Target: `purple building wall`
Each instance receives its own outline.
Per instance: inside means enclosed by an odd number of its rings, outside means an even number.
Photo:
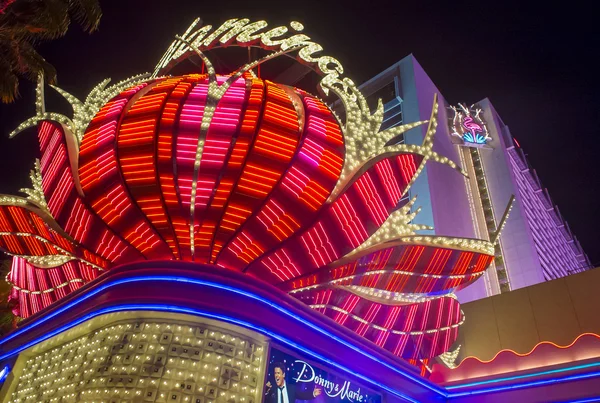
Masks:
[[[409,197],[417,196],[415,207],[421,207],[421,211],[413,222],[434,227],[434,231],[421,231],[425,233],[433,233],[439,235],[474,238],[474,233],[468,200],[465,191],[465,179],[461,174],[449,167],[433,162],[429,162],[409,191]],[[397,95],[402,101],[402,123],[428,120],[430,117],[434,94],[438,94],[439,109],[438,116],[438,128],[434,144],[434,150],[455,161],[459,160],[459,150],[452,144],[446,123],[448,118],[446,107],[447,103],[440,92],[421,66],[411,54],[382,72],[361,86],[361,90],[368,97],[395,79],[397,86]],[[404,137],[407,144],[422,144],[427,127],[423,125],[407,132]]]
[[[429,195],[432,207],[434,232],[438,235],[471,238],[475,237],[468,199],[465,190],[465,179],[460,173],[445,165],[433,162],[429,162],[426,167]],[[437,92],[440,107],[438,113],[438,125],[433,150],[457,162],[460,162],[459,151],[458,147],[452,143],[448,125],[448,103],[418,62],[412,55],[402,60],[407,60],[414,65],[414,80],[417,90],[416,94],[420,113],[419,120],[427,120],[430,116],[433,97]],[[423,137],[427,128],[423,125],[420,129]],[[420,201],[422,195],[418,193],[417,205]],[[404,102],[412,102],[409,98]]]
[[[521,288],[544,281],[543,275],[539,266],[539,260],[535,250],[523,207],[514,179],[509,157],[506,151],[508,139],[502,134],[507,130],[499,116],[487,98],[477,103],[483,110],[483,118],[486,123],[492,139],[488,144],[492,149],[482,150],[480,154],[496,221],[500,221],[511,195],[515,195],[516,199],[505,227],[502,233],[500,241],[504,261],[511,289]]]
[[[502,256],[511,289],[517,289],[583,270],[589,267],[589,260],[541,185],[534,170],[529,167],[523,153],[514,141],[509,131],[488,99],[478,102],[492,139],[488,144],[490,148],[480,149],[481,161],[496,222],[500,220],[511,195],[515,195],[516,199],[500,240]],[[414,219],[415,223],[433,226],[434,231],[423,231],[440,235],[475,238],[485,224],[477,211],[473,214],[469,200],[479,196],[472,193],[473,188],[463,176],[444,165],[430,162],[409,191],[409,197],[418,196],[415,206],[421,206],[421,213]],[[402,102],[402,123],[429,119],[434,93],[439,95],[438,127],[434,143],[434,150],[460,164],[463,147],[453,144],[448,123],[450,105],[414,57],[409,55],[362,85],[361,90],[368,97],[395,79],[396,95]],[[499,292],[497,273],[492,265],[487,274],[457,293],[461,302],[467,302],[495,294]],[[421,144],[427,127],[423,126],[407,132],[404,137],[406,144]]]

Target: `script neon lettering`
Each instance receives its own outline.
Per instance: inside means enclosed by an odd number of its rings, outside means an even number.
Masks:
[[[299,363],[303,365],[301,370],[295,380],[296,382],[307,383],[313,382],[317,385],[323,387],[326,395],[333,398],[337,397],[341,400],[345,399],[351,402],[355,402],[362,403],[366,400],[366,396],[360,393],[360,387],[356,390],[351,390],[351,382],[346,380],[343,384],[341,384],[329,380],[316,374],[311,365],[301,360],[296,360],[295,363]],[[303,379],[304,375],[308,375],[306,379]]]
[[[214,45],[218,41],[220,36],[229,30],[238,26],[242,27],[250,21],[248,19],[244,19],[240,20],[236,19],[230,19],[224,23],[205,39],[202,44],[203,46],[210,47]]]
[[[227,46],[235,42],[242,46],[251,46],[259,42],[263,48],[271,50],[278,49],[285,52],[294,49],[298,49],[297,57],[301,62],[315,66],[323,77],[319,86],[327,96],[330,88],[341,87],[343,92],[346,92],[347,84],[339,78],[344,71],[340,62],[335,58],[328,56],[314,56],[323,50],[322,46],[314,42],[306,34],[295,34],[287,38],[284,36],[290,32],[287,26],[279,26],[261,33],[268,25],[266,21],[260,21],[252,22],[248,19],[229,19],[211,33],[213,27],[209,25],[195,29],[201,20],[197,19],[186,31],[181,37],[202,51],[207,50],[218,44]],[[191,50],[188,45],[176,40],[169,48],[155,69],[154,76],[158,75],[160,71],[168,66],[171,61],[178,59]],[[296,26],[292,23],[292,29],[296,31],[302,30]]]

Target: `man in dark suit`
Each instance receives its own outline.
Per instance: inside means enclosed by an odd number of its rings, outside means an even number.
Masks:
[[[282,363],[278,362],[274,364],[274,378],[275,376],[276,387],[273,387],[270,381],[266,383],[265,403],[295,403],[296,399],[301,400],[311,400],[320,395],[322,390],[319,388],[315,388],[312,390],[301,390],[297,389],[296,384],[287,383],[285,379],[286,372],[285,367]]]

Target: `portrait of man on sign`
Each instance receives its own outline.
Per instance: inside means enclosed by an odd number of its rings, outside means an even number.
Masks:
[[[300,389],[296,383],[291,383],[286,380],[286,366],[281,362],[277,362],[272,365],[275,382],[274,386],[270,380],[266,383],[264,403],[294,403],[298,400],[311,400],[322,394],[321,389],[313,386],[307,390]]]

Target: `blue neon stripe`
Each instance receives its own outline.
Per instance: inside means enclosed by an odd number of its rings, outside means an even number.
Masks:
[[[169,312],[199,316],[216,319],[238,325],[259,332],[325,363],[333,366],[357,378],[377,386],[394,395],[412,403],[420,403],[416,400],[403,394],[398,391],[351,370],[285,338],[264,328],[252,324],[232,317],[194,309],[172,305],[152,304],[125,304],[101,309],[90,313],[51,332],[29,343],[22,348],[27,348],[88,320],[103,314],[126,311],[156,311]],[[4,358],[0,356],[0,360]]]
[[[133,277],[111,281],[83,295],[72,301],[63,307],[41,318],[36,322],[22,328],[10,334],[0,341],[0,345],[18,336],[26,331],[51,319],[76,305],[81,302],[115,285],[144,281],[171,281],[187,283],[221,289],[245,296],[263,303],[299,321],[313,329],[335,340],[343,345],[368,358],[379,362],[388,368],[418,384],[442,396],[446,397],[447,395],[444,390],[413,375],[378,359],[371,354],[363,351],[354,345],[308,321],[304,321],[293,313],[264,298],[244,290],[221,284],[208,281],[177,276],[145,276],[143,277]],[[33,345],[48,338],[51,335],[58,334],[56,330],[31,342],[17,348],[0,356],[0,361],[20,352]],[[58,329],[67,329],[88,319],[89,314],[85,316]]]
[[[75,305],[115,285],[141,281],[173,281],[218,288],[249,297],[265,304],[297,320],[301,321],[313,329],[333,339],[360,354],[371,359],[377,360],[374,356],[361,350],[355,346],[310,322],[303,320],[289,311],[264,298],[243,290],[217,283],[201,280],[175,276],[146,276],[144,277],[134,277],[112,281],[84,295],[33,323],[12,333],[0,341],[0,345],[16,337],[32,328],[45,322],[71,308]],[[581,374],[546,380],[542,380],[455,393],[448,393],[426,382],[387,363],[380,361],[384,366],[442,396],[448,398],[515,389],[600,376],[600,372]],[[411,398],[406,396],[364,376],[356,373],[313,352],[267,330],[236,319],[205,312],[203,316],[219,318],[253,329],[259,330],[263,333],[325,362],[339,366],[346,372],[375,385],[409,401],[414,402]],[[149,310],[149,306],[162,307],[165,311],[176,309],[193,313],[203,311],[196,311],[190,308],[172,307],[160,305],[122,305],[93,312],[11,351],[1,356],[1,361],[59,333],[102,313],[126,310],[118,307],[139,307],[139,310]],[[518,376],[508,377],[466,384],[447,386],[446,390],[456,389],[501,382],[586,368],[600,365],[600,362]]]
[[[0,372],[0,383],[3,383],[9,374],[11,369],[10,366],[6,365]]]
[[[509,390],[515,390],[524,388],[571,381],[596,377],[600,376],[600,371],[583,374],[579,374],[566,376],[565,377],[534,381],[516,384],[499,386],[494,388],[480,389],[469,391],[448,394],[448,398],[452,398],[464,396],[484,394],[494,392],[499,392]]]

